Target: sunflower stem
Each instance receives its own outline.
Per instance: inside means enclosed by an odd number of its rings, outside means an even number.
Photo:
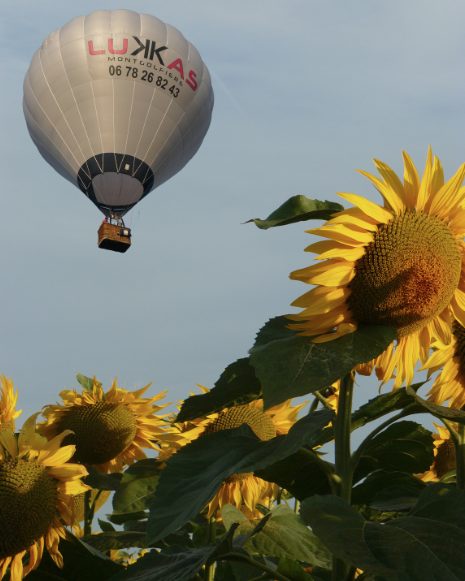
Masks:
[[[318,406],[320,402],[318,398],[316,397],[315,397],[310,407],[309,413],[311,413],[317,410]]]
[[[91,535],[91,530],[92,520],[93,516],[91,514],[91,490],[87,490],[84,494],[84,536]]]
[[[465,491],[465,425],[459,423],[457,433],[457,438],[452,438],[455,447],[456,455],[456,483],[458,488]]]
[[[350,438],[351,434],[351,423],[352,401],[354,382],[354,373],[353,371],[342,378],[339,393],[337,412],[334,422],[335,426],[335,469],[337,477],[337,481],[336,494],[350,505],[351,499],[353,470],[352,470]],[[348,564],[342,560],[337,558],[333,558],[332,581],[341,581],[346,579],[349,573],[350,568]]]
[[[208,544],[213,544],[216,539],[216,520],[214,516],[209,518],[208,529]],[[205,567],[205,581],[214,581],[215,576],[216,564],[215,562],[208,562]]]
[[[315,397],[325,408],[330,410],[333,411],[333,408],[329,402],[328,399],[323,396],[319,391],[315,391],[313,394]]]

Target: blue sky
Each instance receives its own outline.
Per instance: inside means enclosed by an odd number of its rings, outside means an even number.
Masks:
[[[12,377],[20,392],[19,404],[27,415],[56,400],[60,389],[75,386],[75,373],[95,374],[107,385],[116,375],[123,386],[135,388],[152,381],[154,391],[169,389],[169,402],[185,397],[198,382],[211,387],[226,365],[247,353],[257,330],[269,317],[290,311],[289,303],[305,290],[302,284],[288,279],[289,271],[307,265],[310,258],[302,250],[311,240],[302,224],[263,232],[243,222],[252,217],[264,217],[290,196],[299,193],[323,199],[337,200],[336,191],[352,191],[376,197],[367,181],[356,173],[356,168],[371,169],[371,159],[376,156],[400,171],[401,150],[405,148],[422,167],[428,144],[432,145],[450,175],[465,158],[465,5],[457,1],[396,1],[237,0],[233,3],[220,0],[137,1],[66,2],[21,0],[0,6],[0,61],[2,73],[0,162],[2,171],[1,280],[0,372]],[[29,138],[22,113],[22,82],[31,57],[44,38],[76,15],[123,7],[157,16],[180,29],[199,50],[212,75],[216,101],[210,130],[199,152],[179,174],[151,194],[127,216],[133,231],[133,247],[124,256],[97,249],[96,232],[102,216],[80,191],[53,171],[42,159]]]

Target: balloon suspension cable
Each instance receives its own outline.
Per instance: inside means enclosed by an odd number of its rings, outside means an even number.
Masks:
[[[105,222],[124,228],[126,228],[122,215],[114,214],[111,210],[109,214],[105,216]]]

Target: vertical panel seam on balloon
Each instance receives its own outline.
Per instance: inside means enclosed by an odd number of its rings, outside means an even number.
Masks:
[[[117,168],[116,145],[115,119],[115,82],[113,77],[111,78],[112,84],[112,108],[113,106],[112,115],[112,120],[113,132],[112,130],[113,138],[113,153],[115,165],[116,169]],[[113,26],[113,11],[110,11],[110,29],[113,41],[114,43]]]
[[[132,93],[130,110],[128,119],[127,130],[126,138],[124,146],[124,151],[122,152],[125,156],[127,152],[127,148],[129,139],[130,128],[131,124],[131,120],[133,112],[134,100],[136,86],[136,82],[134,79],[132,82]],[[126,157],[122,158],[121,165],[122,163],[125,158]],[[133,170],[134,168],[134,163],[133,165]],[[134,161],[134,157],[133,155],[133,159]]]
[[[47,119],[50,124],[54,129],[55,133],[59,136],[64,145],[68,150],[72,157],[75,161],[78,168],[80,167],[79,161],[74,154],[60,132],[50,118],[41,104],[33,88],[32,83],[30,85],[31,92],[39,107],[44,115]],[[51,93],[50,86],[49,88]],[[86,171],[86,175],[88,175]]]
[[[146,115],[144,121],[139,138],[135,151],[134,156],[136,157],[140,157],[136,154],[138,154],[138,150],[147,124],[147,122],[152,105],[155,95],[157,91],[155,88],[152,93],[152,95],[149,106],[147,109]],[[136,172],[138,168],[134,170],[134,165],[133,166],[133,177]],[[144,158],[139,158],[143,160],[144,162]],[[133,163],[134,164],[135,160],[134,158]]]
[[[46,150],[57,149],[51,138],[45,132],[38,130],[39,124],[26,102],[23,105],[25,112],[30,117],[30,121],[26,120],[26,121],[29,126],[29,122],[33,122],[37,125],[37,129],[35,131],[35,135],[30,134],[33,141],[40,151],[40,149],[37,145],[36,141],[46,145]],[[66,173],[74,176],[75,172],[72,166],[62,154],[61,159],[50,152],[50,156],[54,158],[60,165]],[[29,82],[29,90],[37,102],[37,99]],[[50,121],[47,116],[48,123],[53,126]],[[57,134],[64,143],[61,135]]]
[[[111,81],[112,83],[112,104],[113,110],[112,114],[113,138],[113,153],[115,165],[115,168],[117,168],[116,146],[115,119],[115,81],[112,77]]]
[[[178,127],[178,126],[186,114],[185,110],[179,119],[178,118],[178,123],[173,128],[159,149],[159,151],[162,151],[165,145],[171,137],[174,132]],[[174,100],[174,97],[172,97],[170,103],[170,104],[160,125],[162,124],[168,112],[170,107]],[[159,154],[155,154],[154,162],[148,164],[150,168],[153,168]],[[158,132],[157,133],[154,137],[147,151],[147,155],[154,142]],[[144,182],[147,178],[148,171],[144,178]]]
[[[41,70],[46,83],[49,90],[67,126],[81,154],[83,161],[85,161],[85,157],[83,152],[75,135],[61,107],[52,90],[44,69],[41,57],[41,51],[39,51],[39,61],[41,66]],[[75,158],[79,166],[83,164],[79,164],[78,160]]]
[[[143,162],[146,160],[143,158],[147,156],[155,140],[162,125],[171,106],[172,100],[173,102],[173,97],[172,97],[160,123],[159,124],[157,130],[148,147],[146,153],[144,157],[140,157],[141,161]],[[168,45],[168,28],[167,24],[162,22],[165,30],[165,35],[164,44]],[[144,178],[143,183],[146,181],[149,171],[148,168]],[[138,171],[142,164],[140,163],[136,171]],[[150,169],[151,164],[147,164]],[[139,148],[140,140],[138,146]]]
[[[135,155],[143,162],[145,161],[144,157],[137,156],[138,151],[142,138],[142,136],[145,130],[146,124],[150,111],[155,94],[157,92],[156,87],[153,92],[149,107],[145,118],[139,141],[137,145]],[[158,127],[155,135],[146,153],[147,154],[166,116],[167,111],[166,110],[162,120]],[[168,43],[167,42],[168,33],[167,35],[168,28],[166,24],[160,21],[163,25],[165,30],[165,38],[164,43]],[[133,176],[138,171],[142,164],[141,162],[135,171],[134,169]],[[168,108],[168,110],[171,104],[171,100]]]
[[[100,167],[97,159],[89,136],[81,113],[80,108],[73,89],[67,72],[61,48],[61,28],[59,34],[59,43],[58,43],[60,55],[66,80],[67,80],[69,88],[76,106],[77,111],[83,127],[92,155],[96,162],[99,167]],[[88,158],[86,156],[85,162]]]
[[[174,97],[171,97],[171,99],[167,108],[159,124],[154,136],[153,137],[146,151],[144,156],[139,158],[141,162],[137,168],[136,173],[142,165],[154,143],[165,120],[171,107],[172,102],[173,104]],[[148,170],[147,171],[146,175],[144,179],[144,181],[147,175],[148,171]],[[170,136],[172,132],[173,131],[171,131]],[[148,163],[149,167],[152,167],[149,165]]]
[[[104,153],[103,141],[98,112],[95,95],[92,76],[90,72],[89,63],[89,57],[86,53],[87,68],[89,72],[90,81],[90,85],[92,93],[94,107],[97,123],[98,134],[100,139],[101,153]],[[84,16],[83,21],[83,34],[84,42],[86,37],[85,30],[85,24],[87,16]],[[103,174],[104,171],[104,159],[102,155],[102,165],[101,170]]]
[[[135,92],[136,88],[136,82],[134,79],[132,82],[133,87],[131,101],[130,111],[128,121],[126,138],[124,148],[124,154],[126,154],[131,124],[131,120],[133,112]],[[138,13],[139,21],[139,37],[141,36],[142,30],[142,18],[140,13]],[[135,151],[133,157],[133,171],[134,169],[134,157]]]

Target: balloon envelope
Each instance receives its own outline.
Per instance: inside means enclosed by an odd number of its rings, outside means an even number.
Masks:
[[[95,11],[89,15],[77,17],[55,32],[51,33],[34,55],[25,78],[23,108],[30,135],[44,158],[64,177],[80,188],[107,216],[120,217],[153,189],[171,177],[185,165],[198,149],[209,127],[213,103],[213,94],[209,72],[195,47],[186,40],[178,30],[153,16],[126,10]]]

